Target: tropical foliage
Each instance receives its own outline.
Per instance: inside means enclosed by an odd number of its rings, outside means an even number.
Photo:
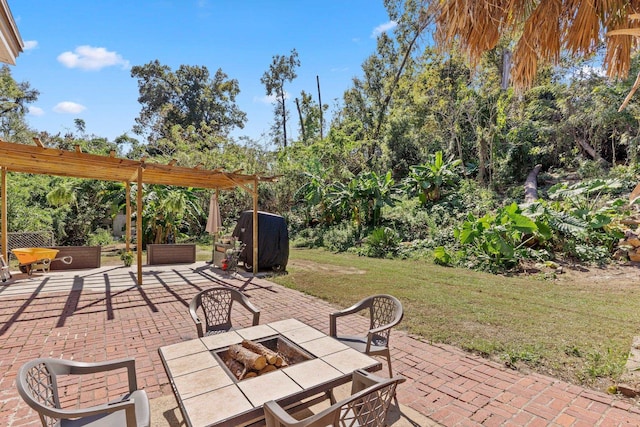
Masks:
[[[505,77],[512,53],[518,73],[518,33],[505,32],[486,39],[492,21],[500,31],[523,16],[502,13],[476,27],[480,39],[451,38],[447,52],[430,43],[429,31],[456,35],[471,22],[457,13],[449,23],[442,19],[455,11],[454,2],[425,2],[414,0],[390,0],[383,2],[397,27],[378,36],[376,49],[363,61],[362,71],[331,111],[312,95],[316,82],[295,97],[298,116],[290,115],[294,99],[284,88],[296,78],[300,60],[295,48],[287,55],[274,55],[260,80],[274,100],[274,121],[269,144],[230,134],[243,127],[247,116],[238,107],[239,82],[219,69],[214,73],[199,65],[181,65],[174,70],[156,60],[132,67],[131,74],[138,83],[140,110],[134,131],[139,140],[125,133],[112,141],[86,132],[86,122],[76,118],[76,129],[60,135],[30,129],[24,115],[39,93],[26,82],[14,81],[8,68],[2,68],[0,138],[29,145],[36,136],[49,147],[106,155],[110,153],[162,163],[173,160],[185,166],[279,175],[279,183],[259,187],[260,209],[286,215],[295,245],[321,246],[376,257],[430,258],[447,265],[461,265],[496,271],[521,267],[522,263],[568,258],[580,262],[608,262],[622,232],[621,220],[634,210],[623,199],[637,182],[640,104],[633,99],[622,113],[616,110],[634,83],[630,80],[608,80],[582,59],[563,55],[561,65],[538,64],[528,88],[515,92]],[[8,207],[10,231],[51,229],[58,244],[79,244],[103,239],[105,229],[124,205],[124,184],[10,174]],[[210,192],[197,189],[150,187],[144,189],[142,231],[146,243],[203,238]],[[224,225],[230,227],[240,211],[252,208],[252,200],[240,190],[220,193]],[[538,180],[539,201],[524,205],[522,185],[535,164],[543,165]],[[640,70],[639,58],[630,56],[630,71]],[[488,2],[475,2],[474,8],[482,17]],[[599,23],[599,28],[611,29],[623,23]],[[536,7],[526,19],[528,25],[536,20]],[[470,64],[467,52],[478,60]]]

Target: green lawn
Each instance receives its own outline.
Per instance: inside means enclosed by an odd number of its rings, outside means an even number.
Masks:
[[[401,327],[431,342],[451,344],[503,362],[515,368],[528,368],[576,383],[604,389],[613,384],[624,368],[633,337],[640,329],[640,283],[608,283],[604,286],[582,283],[560,283],[536,277],[507,277],[438,266],[426,261],[372,259],[346,254],[335,254],[320,250],[295,249],[291,252],[287,275],[276,277],[274,281],[345,307],[370,294],[389,293],[401,300],[406,311]]]

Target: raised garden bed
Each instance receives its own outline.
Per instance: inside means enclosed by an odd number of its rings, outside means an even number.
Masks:
[[[196,244],[147,244],[147,265],[170,264],[177,264],[194,263],[196,260]]]
[[[99,268],[101,265],[101,246],[57,246],[49,248],[58,250],[56,257],[56,260],[70,255],[73,259],[70,265],[60,261],[52,262],[50,265],[49,269],[54,271],[82,269]]]

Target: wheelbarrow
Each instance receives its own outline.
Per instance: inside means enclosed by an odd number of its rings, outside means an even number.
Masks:
[[[60,258],[55,258],[59,251],[58,249],[40,248],[16,248],[11,250],[14,255],[18,259],[20,271],[31,276],[34,271],[39,271],[48,272],[51,262],[56,261],[61,261],[66,264],[70,264],[72,261],[72,257],[68,256]]]

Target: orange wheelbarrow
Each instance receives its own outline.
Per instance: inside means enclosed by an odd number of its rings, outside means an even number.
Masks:
[[[49,272],[49,267],[52,261],[61,261],[69,265],[72,261],[72,257],[69,256],[58,259],[55,258],[59,250],[46,248],[15,248],[10,251],[15,255],[19,262],[19,268],[21,272],[31,275],[36,270],[45,272]]]

